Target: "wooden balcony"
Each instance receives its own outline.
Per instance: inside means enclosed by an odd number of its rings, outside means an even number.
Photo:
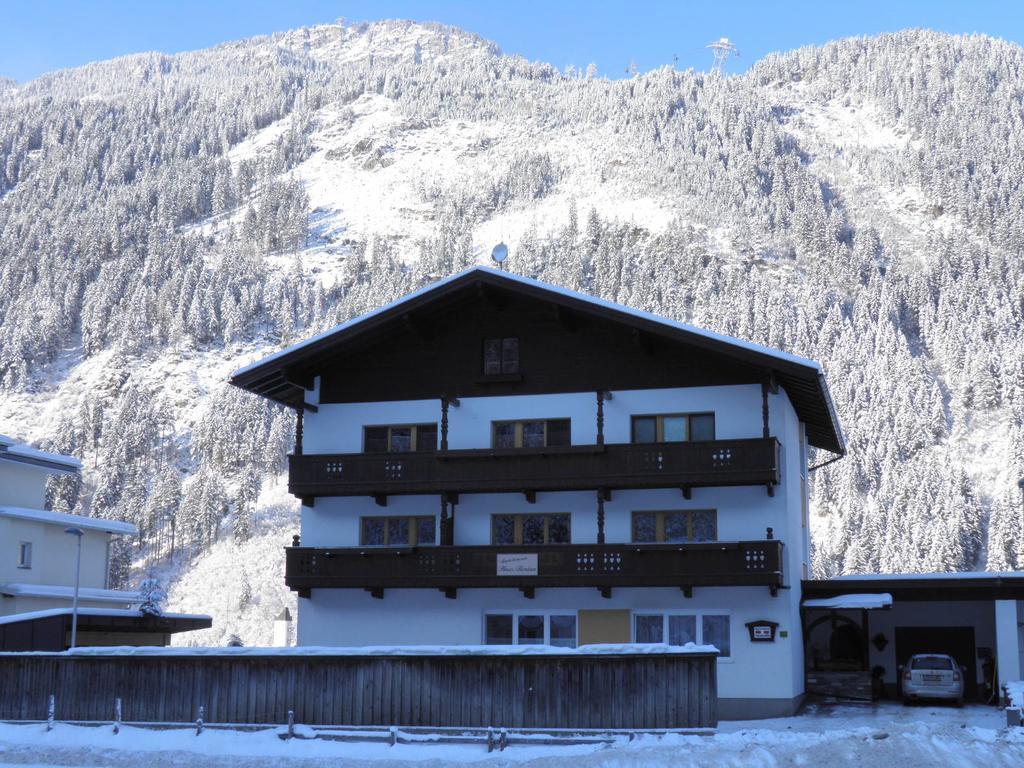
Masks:
[[[608,490],[677,487],[687,493],[693,487],[764,485],[771,494],[779,479],[779,444],[775,437],[697,442],[641,444],[614,444],[535,449],[483,449],[412,453],[312,454],[289,456],[289,492],[300,497],[370,495],[386,499],[388,495],[419,494],[569,491],[603,488]]]
[[[286,551],[286,585],[306,598],[312,588],[362,588],[380,598],[386,588],[438,588],[452,598],[459,588],[519,588],[530,597],[536,587],[588,587],[600,589],[607,598],[614,587],[678,587],[688,593],[694,587],[721,586],[768,586],[773,596],[783,583],[783,543],[777,539],[756,541],[677,544],[573,544],[538,546],[433,546],[414,548],[329,548],[289,547]]]

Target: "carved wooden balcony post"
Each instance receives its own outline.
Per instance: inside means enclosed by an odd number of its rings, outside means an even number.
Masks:
[[[597,489],[597,544],[605,544],[605,511],[604,507],[605,497],[605,491],[602,489]]]
[[[298,407],[296,414],[296,422],[295,445],[294,451],[295,455],[302,455],[303,451],[303,430],[304,408]]]
[[[454,536],[455,514],[455,509],[456,505],[454,501],[450,501],[450,511],[448,523],[447,544],[449,546],[454,546]]]
[[[449,545],[449,523],[448,504],[446,494],[441,494],[441,506],[439,540],[441,545]]]
[[[763,436],[766,440],[770,436],[769,425],[769,404],[768,397],[769,385],[767,380],[762,382],[762,405],[763,427]]]
[[[597,430],[596,445],[604,445],[604,409],[603,404],[605,396],[603,391],[599,390],[596,393],[596,402],[597,406],[596,421]]]
[[[446,396],[441,398],[441,423],[440,446],[440,450],[444,451],[448,451],[448,436],[449,414],[449,398]]]

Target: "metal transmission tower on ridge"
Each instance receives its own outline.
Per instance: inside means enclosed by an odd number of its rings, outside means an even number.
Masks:
[[[739,50],[727,37],[722,37],[717,41],[710,43],[706,47],[712,50],[714,59],[713,61],[712,72],[720,74],[724,65],[731,56],[740,56]]]

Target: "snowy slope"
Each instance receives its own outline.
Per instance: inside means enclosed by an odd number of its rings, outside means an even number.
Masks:
[[[47,291],[61,280],[34,274],[66,251],[61,240],[44,258],[25,253],[32,275],[11,281],[38,310],[27,326],[2,337],[11,349],[31,346],[42,325],[71,322],[55,353],[28,353],[27,375],[1,390],[0,431],[45,445],[99,400],[112,413],[128,381],[158,404],[171,463],[191,479],[207,465],[193,444],[232,371],[303,336],[385,302],[460,265],[441,257],[465,250],[467,263],[485,263],[495,242],[507,242],[518,269],[656,312],[823,360],[855,455],[817,475],[830,492],[814,499],[813,531],[827,570],[850,571],[907,559],[941,568],[986,567],[988,522],[1015,487],[1024,385],[1014,385],[1013,350],[1020,335],[1019,304],[1000,292],[1016,286],[1011,231],[1020,183],[957,199],[922,180],[920,156],[955,150],[926,135],[928,111],[909,115],[826,60],[834,50],[807,49],[756,65],[751,75],[721,80],[663,69],[626,81],[564,77],[549,67],[502,55],[495,45],[462,30],[408,21],[298,29],[172,57],[145,54],[50,75],[0,93],[0,109],[25,110],[54,93],[104,130],[105,105],[148,118],[159,93],[179,84],[178,105],[219,84],[221,72],[280,75],[283,93],[303,93],[286,109],[268,99],[249,120],[231,122],[262,94],[242,90],[241,107],[198,101],[182,132],[212,116],[226,137],[208,165],[195,169],[189,152],[152,186],[151,198],[181,183],[183,200],[213,172],[255,179],[222,210],[172,217],[174,237],[201,239],[202,276],[181,268],[173,279],[198,282],[188,312],[178,306],[185,289],[141,285],[131,308],[73,297],[67,310]],[[135,579],[153,567],[169,582],[172,609],[214,613],[215,625],[201,640],[218,644],[234,633],[249,645],[269,643],[272,617],[295,601],[281,583],[283,550],[297,528],[297,501],[286,495],[283,476],[265,472],[252,537],[239,544],[231,536],[242,472],[238,467],[213,466],[230,502],[216,541],[169,558],[154,556],[149,542],[132,553]],[[98,142],[70,146],[64,165],[45,166],[61,132],[50,128],[18,139],[0,179],[0,237],[6,212],[38,192],[28,220],[51,223],[50,193],[34,191],[38,167],[55,176]],[[240,250],[260,269],[263,316],[239,332],[185,333],[181,325],[223,322],[225,296],[256,290],[239,278],[216,296],[200,297],[202,286]],[[954,38],[913,32],[920,59],[967,61],[984,74],[991,59],[1008,62],[989,79],[1012,91],[1019,51],[985,39]],[[306,197],[305,240],[296,248],[263,246],[258,236],[238,235],[255,220],[282,227],[268,201],[270,183],[296,183]],[[166,269],[164,246],[122,266],[114,244],[82,243],[78,261],[117,297],[135,272]],[[965,474],[967,512],[957,512],[951,536],[982,539],[980,552],[932,553],[926,547],[949,508],[948,489],[919,488],[948,468],[951,488]],[[103,317],[153,305],[155,317],[181,309],[164,338],[133,344],[138,320],[130,313],[95,341]],[[956,337],[940,328],[920,328],[929,308],[966,292],[995,302],[957,307]],[[105,470],[94,459],[112,446],[84,446],[86,513]],[[963,371],[988,370],[1002,382],[984,405],[965,387]],[[844,41],[858,56],[880,60],[892,54],[892,39]],[[998,228],[962,213],[976,198],[1000,201]],[[920,446],[901,444],[922,427],[909,416],[929,412],[942,422]],[[126,196],[95,229],[127,228],[115,215],[140,202]],[[34,232],[18,218],[6,229],[10,251]],[[848,556],[851,536],[871,528],[863,561]],[[73,208],[96,186],[88,174],[67,192]],[[910,522],[903,541],[887,541],[887,516]],[[1024,534],[997,520],[1009,550],[1024,547]],[[946,263],[967,246],[979,250],[969,265]],[[0,325],[17,312],[0,296]],[[886,284],[877,266],[902,281]],[[0,281],[10,256],[0,251]],[[980,112],[992,97],[967,105]],[[933,88],[951,89],[952,75]],[[129,196],[142,174],[126,183]]]

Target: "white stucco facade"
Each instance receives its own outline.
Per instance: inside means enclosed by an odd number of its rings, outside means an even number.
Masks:
[[[64,532],[68,527],[81,529],[80,606],[88,608],[127,607],[135,594],[108,590],[109,547],[112,536],[135,535],[135,527],[128,524],[48,511],[44,509],[47,478],[52,475],[77,473],[78,462],[72,458],[49,454],[19,445],[9,438],[0,439],[0,617],[71,606],[75,581],[78,542],[75,537]]]
[[[516,589],[460,589],[455,600],[434,589],[388,589],[380,600],[358,589],[316,589],[298,605],[298,644],[305,645],[476,644],[484,641],[484,616],[489,612],[540,614],[586,611],[629,611],[631,615],[653,613],[704,615],[729,615],[730,655],[719,661],[719,693],[723,716],[782,714],[791,711],[803,695],[803,652],[799,610],[800,584],[808,558],[808,534],[802,500],[805,460],[803,428],[783,388],[768,397],[770,434],[781,442],[781,481],[770,496],[764,486],[693,488],[689,500],[676,488],[613,491],[605,506],[605,539],[607,544],[630,543],[632,512],[655,510],[715,510],[719,542],[764,540],[770,527],[774,538],[783,541],[785,587],[773,597],[766,586],[694,588],[690,598],[676,588],[615,588],[607,599],[595,588],[538,588],[531,599]],[[715,439],[762,438],[762,393],[760,385],[723,386],[617,391],[604,404],[605,443],[630,443],[632,416],[668,413],[715,413]],[[493,422],[520,419],[570,418],[572,445],[593,445],[597,438],[594,392],[461,399],[449,412],[449,449],[490,448]],[[568,513],[571,517],[571,540],[573,544],[597,542],[595,491],[537,493],[533,504],[520,493],[461,494],[454,515],[454,545],[490,545],[492,514]],[[440,422],[438,399],[400,402],[319,404],[317,412],[305,415],[303,448],[306,453],[360,453],[365,426]],[[360,547],[360,519],[371,516],[440,516],[439,495],[390,496],[384,508],[369,496],[317,498],[313,507],[302,507],[301,542],[306,547]],[[760,619],[778,624],[775,642],[752,642],[746,624]],[[307,393],[315,404],[317,389]]]

